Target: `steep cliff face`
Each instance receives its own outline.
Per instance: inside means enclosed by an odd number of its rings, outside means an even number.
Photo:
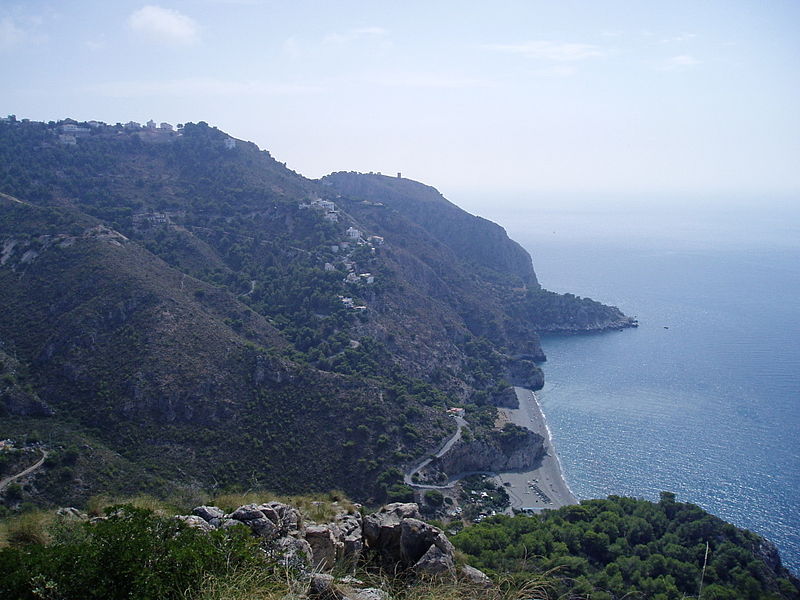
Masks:
[[[464,261],[478,268],[482,276],[501,278],[513,285],[539,287],[530,256],[520,245],[509,238],[502,227],[490,221],[470,214],[447,200],[434,188],[409,179],[393,178],[380,175],[340,172],[328,175],[322,179],[323,183],[353,198],[380,202],[419,225]]]
[[[530,469],[545,455],[544,438],[537,433],[511,425],[507,425],[502,431],[494,431],[488,436],[478,439],[460,439],[447,453],[431,462],[423,475],[430,479],[437,472],[444,473],[448,479],[459,474],[473,472],[501,472]]]

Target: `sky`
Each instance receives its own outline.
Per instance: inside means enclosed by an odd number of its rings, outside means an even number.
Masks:
[[[336,170],[395,173],[433,185],[449,196],[491,194],[507,198],[528,194],[568,198],[703,198],[800,198],[800,4],[797,0],[543,1],[335,1],[212,0],[139,2],[124,0],[0,1],[0,114],[40,120],[165,121],[173,124],[203,120],[239,138],[253,141],[300,174],[315,178]]]

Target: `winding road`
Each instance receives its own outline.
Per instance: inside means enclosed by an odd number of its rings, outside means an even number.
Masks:
[[[431,461],[444,455],[461,437],[463,428],[467,425],[466,421],[461,417],[456,416],[457,430],[449,439],[445,441],[438,451],[421,462],[417,466],[413,468],[404,475],[404,483],[412,487],[420,489],[445,489],[451,487],[453,483],[449,482],[445,485],[425,485],[412,482],[412,476],[428,465]]]
[[[32,473],[40,468],[43,464],[48,455],[47,451],[41,449],[42,457],[33,465],[16,474],[0,480],[0,493],[4,491],[6,487],[15,481]]]

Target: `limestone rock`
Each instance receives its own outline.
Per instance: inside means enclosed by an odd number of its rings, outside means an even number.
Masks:
[[[188,527],[206,532],[211,532],[214,528],[204,519],[195,515],[176,515],[174,518],[185,523]]]
[[[327,574],[317,573],[311,574],[308,593],[309,598],[315,600],[344,600],[345,596],[336,588],[333,576]]]
[[[346,600],[389,600],[389,596],[388,593],[377,588],[364,588],[347,592]]]
[[[392,503],[383,507],[377,512],[366,516],[363,520],[363,536],[364,544],[369,548],[383,555],[390,560],[399,560],[400,556],[399,542],[400,538],[400,524],[403,519],[408,518],[421,519],[418,506],[414,503]]]
[[[244,522],[251,530],[256,535],[265,539],[273,539],[278,537],[279,533],[278,529],[274,523],[269,519],[265,517],[249,520]]]
[[[429,574],[435,574],[454,571],[454,548],[441,530],[421,521],[417,504],[401,504],[397,503],[385,506],[378,512],[365,517],[363,527],[365,545],[376,554],[385,567],[394,568],[413,568],[417,571]]]
[[[414,571],[421,574],[432,575],[438,575],[454,572],[454,562],[453,555],[445,552],[435,545],[431,545],[428,550],[413,567]]]
[[[59,508],[56,512],[57,516],[70,520],[88,520],[88,515],[80,511],[76,508],[72,507],[66,507],[64,508]]]
[[[264,517],[263,513],[261,511],[259,506],[255,504],[250,504],[241,506],[228,516],[232,519],[245,522],[246,521],[258,519]]]
[[[493,585],[493,584],[490,578],[484,573],[478,569],[468,565],[465,565],[460,568],[459,572],[463,579],[477,586],[489,588]]]
[[[213,506],[199,506],[192,509],[192,514],[200,517],[209,522],[213,519],[220,519],[224,517],[224,511],[217,507]]]
[[[339,541],[330,525],[314,525],[306,528],[305,534],[305,538],[311,548],[312,554],[312,567],[322,569],[331,569],[336,562],[337,558],[342,555],[344,546],[343,542]]]
[[[286,536],[276,540],[271,548],[273,556],[282,564],[287,567],[305,569],[311,565],[313,553],[310,545],[305,539]]]

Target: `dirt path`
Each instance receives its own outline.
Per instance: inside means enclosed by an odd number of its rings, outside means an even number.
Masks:
[[[0,480],[0,492],[4,491],[6,487],[15,481],[32,473],[40,468],[43,464],[48,455],[47,451],[43,450],[39,450],[42,452],[42,457],[33,465],[16,474]]]

